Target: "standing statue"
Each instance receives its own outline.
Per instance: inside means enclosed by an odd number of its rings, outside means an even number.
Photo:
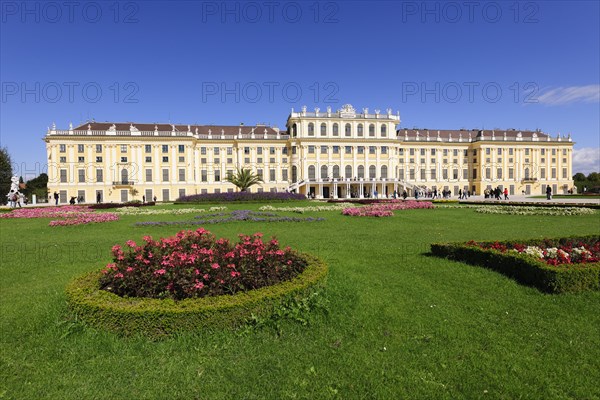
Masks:
[[[11,207],[16,207],[18,203],[19,207],[20,205],[20,198],[21,194],[19,192],[19,177],[14,175],[11,179],[11,187],[10,192],[5,196],[8,198],[8,202]]]

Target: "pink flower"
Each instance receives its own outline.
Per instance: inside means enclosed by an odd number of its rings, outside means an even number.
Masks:
[[[213,263],[212,265],[211,263],[211,268],[214,269],[219,269],[220,267],[218,263]]]
[[[160,269],[156,271],[153,273],[156,275],[163,275],[167,272],[166,271],[165,269]]]
[[[126,241],[126,244],[131,248],[135,248],[137,246],[135,242],[133,240],[130,240]]]

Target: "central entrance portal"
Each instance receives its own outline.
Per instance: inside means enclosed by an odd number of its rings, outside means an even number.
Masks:
[[[323,198],[327,199],[328,198],[330,197],[330,188],[328,187],[323,187]]]

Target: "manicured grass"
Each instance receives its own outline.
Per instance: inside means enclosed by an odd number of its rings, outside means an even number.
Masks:
[[[315,223],[268,223],[237,222],[206,227],[216,235],[235,239],[238,233],[276,235],[283,244],[319,256],[329,264],[328,315],[318,314],[308,326],[291,322],[282,324],[279,331],[265,329],[236,332],[187,334],[156,342],[141,338],[123,338],[87,327],[67,317],[64,288],[71,278],[100,267],[110,260],[110,246],[131,239],[139,241],[143,235],[170,236],[181,227],[132,227],[135,221],[163,221],[192,219],[185,215],[123,216],[119,222],[69,227],[48,227],[48,220],[0,220],[2,251],[0,290],[0,398],[19,399],[264,399],[328,399],[476,398],[567,399],[600,398],[600,334],[600,292],[590,292],[574,295],[547,295],[490,270],[428,256],[430,242],[475,240],[480,241],[599,234],[600,213],[594,216],[525,216],[477,214],[473,209],[398,210],[392,218],[364,218],[343,216],[338,212],[309,212],[302,216],[321,216],[327,220]],[[259,209],[257,205],[232,205],[229,209]]]

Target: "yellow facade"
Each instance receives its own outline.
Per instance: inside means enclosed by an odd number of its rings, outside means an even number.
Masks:
[[[552,137],[538,131],[435,131],[397,128],[401,118],[390,111],[369,113],[368,108],[359,114],[348,104],[339,110],[290,112],[287,122],[287,132],[264,126],[221,127],[160,125],[139,124],[147,130],[138,130],[135,124],[101,124],[91,123],[67,130],[50,129],[45,138],[48,158],[49,194],[58,193],[63,204],[73,196],[87,202],[118,202],[137,200],[173,201],[183,195],[207,193],[232,192],[237,189],[225,180],[226,175],[239,167],[250,168],[263,177],[264,183],[253,187],[253,191],[295,191],[318,198],[383,197],[396,193],[447,189],[456,195],[460,189],[480,195],[487,188],[508,188],[510,194],[544,194],[548,184],[556,195],[572,189],[572,155],[573,143],[570,138]]]

